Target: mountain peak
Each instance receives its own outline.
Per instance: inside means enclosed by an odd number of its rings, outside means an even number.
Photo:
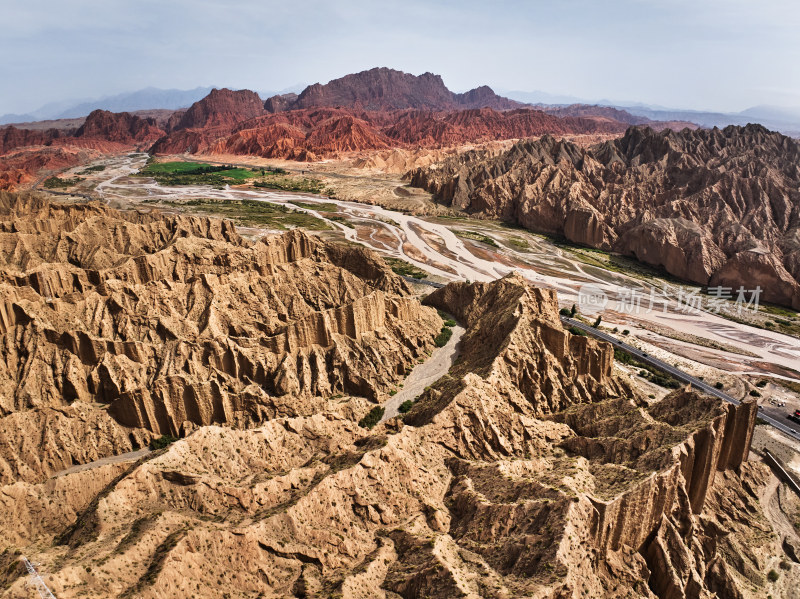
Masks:
[[[231,126],[241,121],[263,115],[265,111],[262,101],[256,92],[248,90],[231,90],[227,88],[214,88],[208,95],[193,104],[182,117],[176,128],[181,129],[204,127]]]
[[[520,103],[498,96],[487,86],[482,86],[462,94],[455,94],[447,88],[441,76],[430,72],[416,75],[385,67],[378,67],[361,72],[347,75],[324,84],[316,83],[307,87],[295,98],[290,98],[286,95],[272,97],[264,104],[271,112],[328,106],[356,107],[367,110],[384,110],[407,109],[446,110],[460,108],[476,108],[489,107],[502,110],[520,107]]]

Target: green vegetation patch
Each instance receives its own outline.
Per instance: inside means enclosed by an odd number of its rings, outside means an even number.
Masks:
[[[170,186],[193,185],[203,185],[222,186],[230,184],[240,184],[260,175],[248,169],[225,165],[212,165],[203,163],[181,162],[150,162],[136,175],[154,178],[161,185]]]
[[[351,221],[344,217],[335,215],[322,214],[328,220],[340,223],[348,228],[355,229],[355,225]]]
[[[452,329],[445,325],[443,325],[440,331],[434,339],[434,343],[436,347],[440,348],[445,346],[452,336]]]
[[[759,308],[761,311],[769,314],[791,318],[800,318],[800,314],[791,309],[773,304],[761,302]]]
[[[498,248],[499,246],[496,241],[492,238],[488,236],[472,231],[468,231],[453,229],[454,234],[459,237],[476,241],[489,245],[493,247]]]
[[[298,207],[319,212],[338,212],[339,208],[336,204],[329,202],[306,202],[295,200],[290,200],[289,203]]]
[[[778,385],[795,392],[800,394],[800,382],[794,381],[789,381],[781,379],[775,379],[774,382]]]
[[[106,169],[106,165],[94,165],[86,168],[82,170],[79,174],[84,175],[90,175],[90,174],[104,171]]]
[[[402,276],[406,276],[418,279],[424,279],[428,277],[428,273],[418,268],[412,264],[402,259],[391,257],[383,257],[384,260],[392,270],[395,273]]]
[[[370,411],[370,412],[359,421],[359,426],[370,429],[377,425],[380,420],[383,417],[385,409],[381,406],[374,406]]]
[[[615,348],[614,355],[616,360],[621,363],[640,369],[639,375],[652,383],[668,389],[676,389],[680,387],[681,383],[671,376],[646,363],[640,361],[627,352]]]
[[[514,237],[509,237],[506,242],[514,249],[518,251],[525,251],[531,248],[528,241],[522,238]]]
[[[170,435],[162,435],[161,437],[152,439],[149,444],[149,449],[153,450],[163,449],[178,440],[174,437]]]
[[[68,188],[73,186],[85,180],[85,179],[81,177],[67,178],[50,177],[43,182],[43,186],[47,189],[51,189]]]
[[[254,187],[314,194],[319,194],[323,192],[324,188],[324,184],[320,181],[316,179],[301,177],[281,176],[272,172],[267,172],[265,177],[261,180],[253,182]]]
[[[309,214],[282,205],[254,200],[218,200],[205,198],[191,200],[187,202],[166,202],[171,205],[185,207],[191,210],[226,218],[244,226],[251,226],[282,230],[294,228],[302,228],[310,230],[328,230],[329,226],[324,221]]]
[[[410,400],[407,400],[400,404],[397,411],[404,414],[410,411],[413,406],[414,401]]]
[[[767,575],[767,579],[771,582],[775,582],[779,579],[780,575],[779,574],[776,570],[773,569],[769,571]]]

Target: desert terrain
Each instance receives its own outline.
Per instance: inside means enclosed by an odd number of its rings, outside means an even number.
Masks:
[[[584,186],[668,185],[676,170],[620,156],[589,173],[590,154],[635,147],[640,157],[656,135],[678,145],[667,124],[627,122],[624,114],[579,108],[559,114],[532,110],[482,88],[455,95],[436,77],[376,69],[263,101],[254,92],[218,90],[186,110],[152,116],[98,112],[59,128],[5,129],[1,154],[6,191],[0,192],[2,383],[0,409],[0,595],[30,597],[22,555],[35,561],[56,597],[653,597],[789,597],[800,581],[800,500],[763,460],[768,450],[800,477],[800,445],[759,420],[759,413],[783,419],[800,406],[800,323],[788,274],[788,295],[743,312],[729,299],[710,309],[691,309],[681,298],[706,294],[707,283],[655,258],[638,260],[610,241],[621,221],[594,228],[572,223],[571,232],[604,230],[601,244],[567,235],[542,221],[509,218],[496,207],[518,201],[531,216],[579,170]],[[573,314],[742,401],[736,406],[696,392],[562,323],[560,311]],[[793,196],[783,195],[788,210],[736,230],[733,210],[724,226],[740,236],[719,236],[737,247],[759,230],[772,235],[764,254],[792,268]],[[788,157],[777,173],[752,166],[751,204],[758,209],[761,189],[784,189],[795,173]],[[731,159],[719,172],[748,160],[719,150],[726,141],[715,136],[709,150]],[[795,146],[757,130],[771,153]],[[659,302],[630,311],[630,293]],[[521,147],[552,151],[516,161]],[[725,133],[747,148],[750,130]],[[708,254],[714,231],[701,233],[701,253]],[[632,216],[646,194],[640,190],[626,210]],[[587,289],[603,298],[600,304],[586,303]],[[678,138],[707,135],[685,127]],[[708,185],[716,191],[741,174]]]

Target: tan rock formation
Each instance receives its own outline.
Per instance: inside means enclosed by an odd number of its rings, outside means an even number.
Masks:
[[[3,272],[0,282],[0,482],[39,480],[43,475],[142,446],[155,434],[179,435],[193,426],[224,422],[245,427],[280,415],[311,414],[321,409],[332,396],[347,394],[379,400],[432,346],[441,321],[434,311],[409,298],[406,284],[372,254],[361,248],[327,245],[296,231],[248,245],[227,221],[114,211],[98,204],[53,204],[40,196],[0,194],[0,243]]]
[[[779,549],[756,498],[769,478],[762,467],[740,461],[747,455],[755,412],[750,405],[733,408],[683,389],[652,406],[639,401],[610,370],[610,346],[560,330],[554,294],[512,277],[487,285],[450,285],[430,298],[468,324],[461,361],[417,401],[406,424],[392,419],[368,432],[352,420],[369,409],[367,401],[351,401],[349,415],[333,402],[317,403],[315,414],[277,417],[249,431],[207,425],[121,474],[93,499],[74,494],[59,514],[83,506],[73,523],[56,536],[52,524],[10,526],[9,538],[38,539],[42,562],[54,564],[48,581],[59,597],[323,596],[362,597],[663,597],[757,596],[753,589],[763,588],[766,555]],[[1,555],[8,597],[23,597],[26,590],[12,549]],[[51,490],[31,486],[20,513],[33,513]]]
[[[492,152],[467,152],[411,172],[412,184],[425,188],[446,204],[482,216],[512,220],[528,228],[564,236],[571,241],[632,256],[648,264],[665,268],[672,275],[704,285],[753,288],[759,284],[763,292],[760,299],[800,308],[800,147],[794,140],[756,125],[708,130],[657,131],[632,126],[623,137],[584,148],[552,137],[520,142],[500,155]]]

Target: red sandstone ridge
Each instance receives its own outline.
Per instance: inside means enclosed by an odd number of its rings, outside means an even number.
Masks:
[[[438,147],[496,140],[524,138],[546,134],[621,134],[626,127],[623,123],[600,119],[567,117],[560,118],[527,108],[500,112],[490,108],[435,112],[422,110],[369,111],[338,108],[320,108],[279,112],[240,123],[234,130],[200,128],[174,131],[157,142],[152,149],[152,153],[167,154],[190,152],[204,154],[241,154],[300,160],[313,160],[320,156],[330,156],[345,152],[393,148]]]
[[[554,134],[621,134],[626,129],[626,123],[600,115],[557,117],[498,96],[486,85],[461,94],[452,93],[439,76],[429,73],[417,76],[385,68],[378,68],[307,87],[300,95],[290,94],[269,98],[261,107],[258,95],[249,91],[215,90],[184,113],[174,113],[167,126],[168,134],[150,149],[155,154],[195,153],[200,154],[246,154],[272,158],[311,160],[344,152],[394,148],[435,147]]]
[[[261,100],[257,94],[249,90],[241,90],[235,91],[225,88],[213,90],[204,98],[193,104],[182,116],[174,128],[181,129],[224,127],[233,127],[238,123],[263,115],[265,111]]]
[[[12,190],[30,183],[38,176],[59,169],[77,165],[89,158],[86,150],[98,150],[104,152],[122,152],[134,149],[145,149],[165,133],[153,118],[144,118],[127,113],[113,113],[97,109],[89,115],[81,127],[73,131],[62,131],[54,128],[45,130],[21,129],[11,126],[0,129],[0,189]]]
[[[77,165],[90,159],[90,155],[86,150],[77,148],[51,147],[36,147],[28,149],[18,149],[0,157],[0,190],[12,190],[30,184],[36,177],[37,173],[52,172]]]
[[[441,76],[427,72],[418,76],[387,68],[376,68],[362,72],[348,75],[324,84],[317,83],[307,87],[299,96],[292,94],[271,97],[265,104],[266,109],[272,112],[320,107],[355,107],[370,110],[392,110],[409,108],[435,110],[448,110],[462,108],[477,108],[488,107],[503,110],[521,107],[521,103],[498,96],[488,86],[482,86],[462,94],[453,93],[445,85]]]
[[[419,145],[432,147],[490,140],[523,138],[543,135],[547,133],[555,135],[581,133],[620,133],[626,128],[622,123],[614,121],[602,121],[586,118],[561,118],[552,116],[540,111],[526,108],[502,112],[489,108],[480,108],[453,112],[435,113],[417,111],[404,114],[398,119],[397,123],[386,130],[386,134],[395,140],[413,145]]]
[[[54,128],[45,130],[21,129],[11,126],[0,128],[0,154],[4,154],[16,148],[56,144],[65,146],[72,145],[84,147],[94,144],[87,144],[86,140],[94,140],[126,144],[151,143],[166,133],[158,126],[154,118],[144,118],[128,113],[114,113],[102,110],[96,110],[89,115],[81,127],[76,130],[62,131]]]
[[[534,137],[546,134],[621,134],[627,126],[615,114],[597,114],[581,111],[564,116],[542,112],[497,95],[485,85],[461,94],[451,92],[439,76],[429,73],[417,76],[385,68],[377,68],[306,88],[299,96],[292,94],[271,97],[264,104],[256,93],[248,90],[216,89],[186,110],[160,116],[161,120],[124,113],[116,114],[99,110],[92,113],[76,131],[28,130],[9,127],[0,130],[0,155],[21,146],[59,145],[101,150],[106,152],[125,151],[128,147],[147,148],[154,154],[241,154],[306,161],[352,152],[398,148],[433,148],[488,141]]]
[[[229,135],[241,124],[266,114],[261,100],[257,94],[249,90],[214,89],[204,98],[196,102],[184,112],[175,112],[167,123],[167,130],[171,133],[156,142],[151,151],[155,153],[175,153],[192,152],[197,153],[205,151],[218,140]]]
[[[645,117],[635,115],[621,109],[609,106],[604,106],[580,104],[573,104],[565,106],[541,106],[542,110],[549,114],[560,117],[578,117],[608,120],[622,122],[631,125],[646,125],[656,130],[668,129],[679,130],[686,128],[693,129],[699,128],[696,124],[685,121],[653,121]]]
[[[130,143],[153,141],[164,135],[164,131],[158,126],[155,118],[142,118],[126,112],[120,113],[114,113],[103,110],[96,110],[89,114],[85,122],[75,133],[75,137],[82,138],[96,138],[111,142]]]
[[[55,129],[51,129],[43,131],[37,130],[22,129],[12,126],[8,126],[0,129],[0,154],[4,154],[16,148],[21,147],[40,145],[44,145],[59,137],[61,133]]]

